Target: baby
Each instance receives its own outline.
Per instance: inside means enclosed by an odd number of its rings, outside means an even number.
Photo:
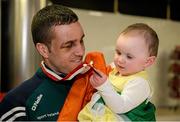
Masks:
[[[78,119],[80,121],[88,120],[95,121],[155,121],[155,106],[149,101],[152,96],[152,91],[149,82],[147,74],[148,73],[144,70],[154,64],[158,51],[159,40],[157,35],[155,31],[150,27],[146,24],[142,23],[137,23],[129,26],[123,31],[120,34],[117,40],[115,51],[114,60],[114,66],[108,77],[103,73],[98,70],[96,70],[100,75],[94,72],[90,79],[91,85],[98,91],[92,96],[91,100],[83,109],[79,114]]]

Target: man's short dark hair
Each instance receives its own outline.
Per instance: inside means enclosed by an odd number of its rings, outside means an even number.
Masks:
[[[36,14],[33,18],[31,28],[32,35],[33,41],[35,45],[38,43],[43,43],[47,45],[48,47],[51,43],[51,41],[53,37],[53,33],[52,32],[54,27],[58,25],[64,25],[73,23],[77,21],[78,21],[78,16],[70,9],[64,6],[60,5],[54,5],[56,4],[48,6],[47,6],[36,13]]]

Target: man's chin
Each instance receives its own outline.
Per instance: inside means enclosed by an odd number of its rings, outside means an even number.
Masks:
[[[73,65],[71,69],[73,69],[71,71],[75,69],[79,66],[82,65],[83,62],[81,61],[82,62],[74,63]]]
[[[83,61],[79,62],[74,65],[74,69],[78,67],[80,64],[81,66],[83,62],[81,62]]]

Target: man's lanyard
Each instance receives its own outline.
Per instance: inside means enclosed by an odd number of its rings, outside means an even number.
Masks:
[[[75,76],[79,74],[83,74],[90,70],[91,69],[92,70],[91,66],[87,71],[85,69],[87,65],[88,64],[87,63],[83,63],[78,66],[63,78],[63,77],[60,76],[55,73],[47,68],[46,67],[44,63],[44,61],[42,61],[41,64],[41,68],[44,73],[49,77],[54,80],[57,81],[61,80],[62,81],[66,80],[70,80],[74,78]],[[87,64],[85,65],[83,64]]]

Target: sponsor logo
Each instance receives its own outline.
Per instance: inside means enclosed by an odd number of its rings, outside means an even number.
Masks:
[[[32,111],[35,111],[43,96],[41,93],[36,99],[35,102],[34,101],[32,108],[31,106]]]
[[[53,113],[49,113],[41,115],[37,117],[38,120],[42,120],[47,118],[51,118],[58,115],[59,113],[60,112],[55,112]]]

